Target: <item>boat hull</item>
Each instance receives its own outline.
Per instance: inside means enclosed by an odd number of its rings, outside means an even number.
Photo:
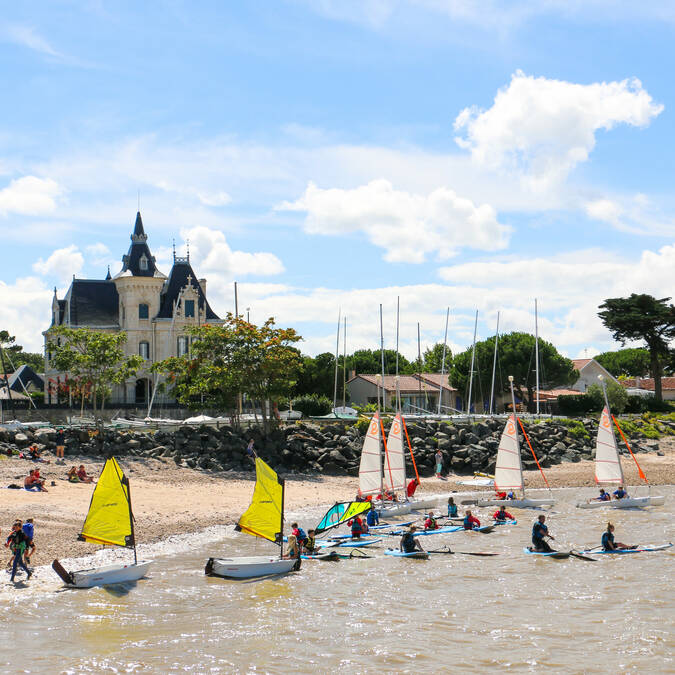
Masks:
[[[527,547],[522,550],[525,554],[529,555],[553,558],[554,559],[567,559],[570,555],[570,551],[564,551],[542,552],[534,551]]]
[[[297,563],[297,559],[282,559],[271,556],[254,556],[250,557],[226,558],[210,558],[207,562],[205,570],[206,575],[228,578],[252,578],[285,573],[292,571]]]
[[[673,547],[672,543],[652,546],[644,546],[628,549],[602,550],[594,550],[582,551],[583,554],[596,555],[605,554],[610,555],[639,553],[646,552],[652,552],[664,550]]]
[[[75,571],[70,574],[72,581],[66,583],[67,585],[75,588],[89,588],[93,587],[133,582],[138,580],[145,576],[152,561],[144,561],[139,563],[124,565],[113,565],[97,568]]]
[[[507,508],[539,508],[552,505],[556,502],[552,499],[526,499],[510,499],[502,500],[496,499],[478,500],[477,505],[481,507],[494,506],[504,506]]]
[[[665,496],[647,496],[638,498],[627,498],[619,500],[585,502],[577,503],[577,507],[584,509],[607,508],[621,509],[622,508],[640,508],[648,506],[662,506],[665,502]]]

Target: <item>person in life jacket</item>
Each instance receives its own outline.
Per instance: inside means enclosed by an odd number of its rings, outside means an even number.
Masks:
[[[351,534],[353,539],[359,539],[362,534],[364,533],[363,528],[363,524],[361,519],[358,515],[349,521],[348,520],[348,524],[351,528]]]
[[[515,493],[511,490],[506,496],[506,499],[511,500],[515,500],[516,498],[516,497]]]
[[[454,501],[454,497],[449,497],[447,507],[448,511],[447,515],[451,518],[457,517],[458,513],[458,508]]]
[[[611,498],[610,494],[603,489],[600,489],[599,496],[594,499],[594,500],[599,501],[609,501],[612,499]]]
[[[406,493],[408,498],[412,498],[413,497],[417,487],[419,486],[420,482],[418,478],[413,478],[408,484],[406,489]]]
[[[318,548],[315,541],[315,529],[309,529],[307,535],[307,539],[304,541],[303,548],[306,554],[312,555],[318,553]]]
[[[547,538],[554,540],[554,537],[548,532],[548,528],[545,524],[546,517],[544,515],[540,515],[533,525],[532,534],[532,542],[533,550],[539,552],[555,552],[545,540]]]
[[[463,526],[465,530],[471,530],[480,527],[480,522],[478,518],[472,515],[471,509],[465,512],[465,517],[463,521]]]
[[[416,527],[412,524],[408,531],[401,537],[400,544],[400,551],[406,553],[413,553],[415,550],[424,551],[418,539],[413,535],[416,531]]]
[[[424,522],[424,530],[435,530],[439,528],[436,518],[434,516],[433,512],[429,512],[428,516]]]
[[[503,504],[493,515],[493,520],[498,521],[514,520],[513,516],[505,510],[505,506]]]
[[[16,521],[13,525],[12,531],[8,540],[13,555],[11,576],[10,581],[14,582],[18,567],[21,567],[26,573],[26,580],[30,579],[32,573],[25,564],[23,558],[27,543],[26,536],[22,530],[22,525],[20,521]]]
[[[617,490],[613,492],[613,496],[618,500],[623,499],[628,499],[629,497],[628,493],[625,490],[621,484],[617,489]]]
[[[495,493],[497,494],[495,498],[499,500],[506,500],[507,498],[507,493],[503,491]]]
[[[295,536],[298,545],[301,549],[307,539],[307,534],[303,529],[299,527],[297,521],[291,524],[292,531],[292,535]]]
[[[372,508],[367,512],[366,521],[369,526],[379,525],[379,515],[375,509]]]
[[[608,522],[606,531],[603,534],[601,540],[601,544],[604,551],[610,551],[635,548],[637,547],[614,541],[614,525]]]

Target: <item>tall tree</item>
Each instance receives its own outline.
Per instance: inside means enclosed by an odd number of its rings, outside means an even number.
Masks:
[[[431,347],[424,350],[423,357],[423,372],[432,373],[440,373],[442,368],[444,344],[442,343],[436,343]],[[452,362],[452,354],[450,348],[446,346],[445,363],[445,373],[449,372]]]
[[[335,355],[327,352],[314,357],[302,355],[302,368],[298,375],[295,390],[295,395],[314,394],[326,396],[332,400],[334,392],[335,372]],[[342,374],[340,371],[338,391],[341,391]],[[339,365],[341,368],[342,362],[342,357],[339,358]]]
[[[104,409],[105,399],[111,394],[111,385],[120,384],[137,372],[146,361],[138,355],[126,356],[124,352],[124,345],[127,340],[126,332],[107,333],[82,328],[76,329],[59,326],[50,331],[47,349],[51,354],[51,365],[54,369],[67,373],[78,381],[80,387],[88,388],[91,392],[93,409],[95,414],[97,405],[97,398],[101,397],[101,409]]]
[[[357,374],[376,374],[381,372],[381,354],[380,350],[361,349],[348,356],[347,362],[349,368],[355,370]],[[396,351],[391,349],[384,349],[385,374],[395,374]],[[405,374],[415,372],[415,366],[405,357],[399,353],[399,372]]]
[[[650,370],[654,379],[656,400],[662,401],[662,387],[661,380],[663,365],[669,358],[669,342],[675,339],[675,306],[668,304],[670,297],[658,299],[646,294],[632,294],[626,298],[607,298],[600,307],[599,315],[603,323],[610,331],[615,339],[623,345],[628,341],[641,341],[645,343],[650,355]]]
[[[649,351],[643,348],[625,348],[615,351],[611,351],[605,352],[594,357],[596,361],[609,371],[615,377],[623,376],[632,377],[641,377],[650,375],[650,368],[651,362]]]
[[[30,366],[35,372],[44,372],[44,357],[42,354],[27,352],[23,351],[23,347],[17,343],[15,336],[10,335],[8,331],[4,330],[0,330],[0,346],[4,349],[6,362],[5,365],[8,373],[12,372],[20,366],[26,364]]]

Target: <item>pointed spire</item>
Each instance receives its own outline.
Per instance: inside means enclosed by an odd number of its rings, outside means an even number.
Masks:
[[[176,252],[175,239],[173,239],[173,261],[175,264],[176,260]]]
[[[190,259],[189,240],[189,239],[186,240],[187,256],[187,261],[189,264]]]
[[[108,265],[107,268],[107,274],[105,278],[106,281],[111,280],[110,265]]]
[[[141,216],[140,211],[138,211],[132,236],[131,235],[132,242],[147,241],[147,235],[145,234],[142,220]]]

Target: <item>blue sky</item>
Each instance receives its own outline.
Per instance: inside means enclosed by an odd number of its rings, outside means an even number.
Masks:
[[[416,353],[416,325],[419,320],[425,345],[442,339],[446,306],[451,307],[450,342],[456,351],[471,342],[474,309],[479,309],[479,338],[492,334],[498,310],[504,330],[534,330],[533,299],[539,298],[541,334],[572,358],[614,346],[595,314],[602,299],[637,292],[672,295],[675,264],[675,221],[671,191],[675,126],[672,74],[675,9],[658,2],[443,0],[280,0],[276,2],[67,2],[21,3],[5,7],[0,22],[0,49],[5,97],[0,127],[0,221],[5,253],[0,282],[0,322],[30,349],[37,349],[49,320],[52,287],[65,294],[71,276],[102,278],[109,263],[114,275],[128,246],[139,197],[150,246],[167,274],[173,238],[181,249],[188,238],[196,273],[208,277],[210,302],[220,314],[232,309],[232,281],[239,281],[240,303],[256,321],[271,315],[302,332],[308,354],[332,349],[338,308],[348,315],[348,349],[378,345],[378,304],[384,304],[386,343],[393,345],[396,296],[401,296],[403,351]]]

